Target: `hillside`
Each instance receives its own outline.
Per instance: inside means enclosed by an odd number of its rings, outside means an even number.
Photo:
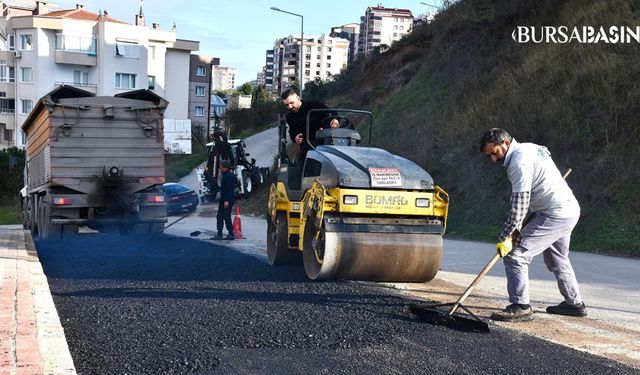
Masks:
[[[640,113],[640,45],[635,42],[627,44],[534,43],[518,44],[510,37],[516,26],[552,25],[569,27],[627,25],[640,25],[640,7],[637,2],[626,0],[602,1],[462,0],[439,14],[432,23],[420,26],[385,53],[361,59],[344,74],[322,88],[328,103],[337,107],[365,108],[374,112],[376,144],[421,164],[451,196],[449,236],[494,241],[506,216],[510,186],[502,168],[491,164],[478,150],[479,136],[490,127],[505,127],[517,140],[547,145],[561,170],[572,168],[568,181],[582,206],[582,217],[574,233],[572,248],[591,251],[640,256],[640,127],[637,123]]]

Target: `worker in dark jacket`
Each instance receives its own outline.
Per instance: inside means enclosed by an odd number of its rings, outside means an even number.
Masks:
[[[217,236],[213,237],[213,239],[217,239],[234,240],[233,230],[231,216],[232,207],[235,201],[234,191],[236,186],[236,176],[231,171],[231,162],[227,160],[221,160],[219,167],[222,178],[221,180],[219,205],[217,215]],[[222,234],[224,224],[227,227],[228,235],[224,238]]]
[[[286,117],[286,121],[289,127],[289,134],[292,141],[300,147],[299,154],[299,161],[303,161],[310,147],[305,139],[307,114],[311,109],[329,109],[326,105],[320,102],[308,101],[302,101],[298,94],[294,89],[290,88],[281,95],[282,104],[290,111]],[[335,113],[319,112],[310,115],[310,130],[309,139],[312,144],[316,144],[315,138],[316,132],[324,126],[326,128],[333,127],[338,125],[338,120],[327,116],[336,114]],[[326,124],[322,124],[325,118],[328,119]]]

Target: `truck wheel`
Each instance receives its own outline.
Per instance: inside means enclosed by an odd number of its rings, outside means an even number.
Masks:
[[[34,210],[34,200],[32,199],[28,199],[27,208],[26,206],[28,230],[29,229],[31,233],[33,238],[37,238],[38,234],[38,228],[36,220],[37,220],[37,216]]]
[[[252,192],[252,183],[250,175],[248,171],[244,170],[242,173],[242,180],[244,193],[244,197],[245,199],[249,198]]]
[[[42,234],[41,238],[45,240],[53,240],[60,239],[62,234],[62,225],[56,225],[52,224],[50,214],[51,210],[49,204],[45,203],[42,211],[43,215],[42,221],[43,225],[41,230]]]
[[[267,230],[267,243],[268,261],[272,266],[291,265],[299,265],[301,262],[301,256],[300,252],[294,249],[289,249],[288,242],[287,212],[277,212],[276,217],[276,224],[274,225],[270,217],[267,218],[268,227]]]

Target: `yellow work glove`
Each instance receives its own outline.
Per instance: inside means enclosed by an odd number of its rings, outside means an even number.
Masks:
[[[497,243],[497,249],[498,255],[499,253],[501,257],[504,257],[511,252],[512,248],[512,239],[513,238],[509,237],[504,240],[504,241]]]

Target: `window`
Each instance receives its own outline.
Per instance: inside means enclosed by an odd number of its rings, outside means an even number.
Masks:
[[[117,42],[116,45],[116,56],[119,56],[133,58],[139,58],[139,46],[138,44],[128,43]]]
[[[200,97],[204,97],[205,95],[205,86],[196,86],[195,91],[195,95]]]
[[[136,86],[136,76],[135,74],[125,73],[116,73],[115,76],[115,87],[117,88],[128,89],[134,89]]]
[[[10,50],[14,50],[15,48],[15,38],[13,33],[9,33],[8,36],[8,49]]]
[[[33,101],[28,99],[21,99],[21,114],[28,114],[31,112],[33,105]]]
[[[331,58],[331,55],[327,55],[326,58],[328,60],[332,59]]]
[[[156,47],[157,46],[151,45],[149,47],[149,53],[151,57],[151,59],[155,59],[156,57]]]
[[[74,70],[73,75],[74,73],[74,85],[80,85],[85,86],[89,84],[89,72],[87,71]]]
[[[15,110],[15,99],[10,99],[6,98],[2,97],[4,98],[0,98],[0,113],[6,114],[8,113],[13,114]]]
[[[21,34],[20,37],[20,50],[32,50],[33,48],[32,39],[32,35],[30,34]]]
[[[148,89],[150,90],[154,90],[155,88],[155,83],[156,77],[154,76],[149,75],[148,78]]]
[[[5,141],[13,141],[13,130],[11,129],[5,129],[4,132],[4,137]]]
[[[0,82],[14,82],[15,78],[15,68],[10,66],[6,66],[6,60],[0,60]]]
[[[330,68],[331,66],[330,62],[329,64],[328,62],[326,65],[327,68]]]
[[[204,66],[197,66],[196,71],[196,76],[206,76],[206,70]]]
[[[195,109],[195,116],[199,116],[200,117],[204,116],[204,106],[196,106]]]
[[[22,67],[20,68],[21,72],[21,82],[33,82],[33,71],[31,67]]]

